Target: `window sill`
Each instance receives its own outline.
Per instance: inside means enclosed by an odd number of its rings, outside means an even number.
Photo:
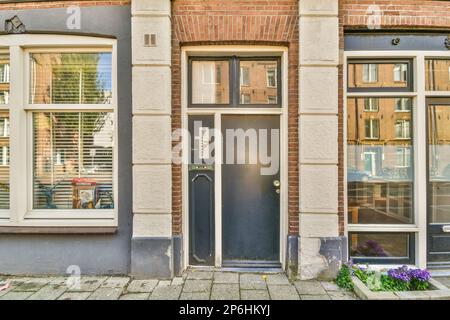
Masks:
[[[0,234],[114,234],[118,231],[118,227],[41,227],[19,226],[0,226]]]

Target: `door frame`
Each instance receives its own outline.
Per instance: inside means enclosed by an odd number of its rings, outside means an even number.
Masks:
[[[190,46],[182,47],[181,54],[181,117],[183,133],[188,129],[188,115],[214,115],[214,129],[221,133],[221,118],[223,114],[244,115],[280,115],[280,178],[281,182],[280,191],[280,262],[284,270],[285,266],[288,228],[288,51],[287,47],[275,46],[240,45],[236,46],[224,45],[213,45],[209,46]],[[208,108],[204,107],[188,108],[189,85],[188,58],[194,56],[228,56],[235,55],[247,57],[272,56],[280,58],[281,80],[281,106],[276,108],[257,108],[253,107],[237,108]],[[222,268],[222,214],[221,210],[222,198],[221,164],[219,160],[215,162],[215,193],[214,197],[215,203],[215,267]],[[184,236],[183,245],[183,258],[185,267],[189,267],[189,192],[188,169],[188,152],[183,152],[182,173],[182,231]],[[216,159],[222,159],[222,142],[219,138],[215,147]],[[188,150],[188,139],[183,139],[182,150]]]

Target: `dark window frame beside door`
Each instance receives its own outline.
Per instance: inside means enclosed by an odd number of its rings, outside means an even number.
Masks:
[[[202,57],[190,56],[188,62],[188,108],[281,108],[282,102],[281,57],[275,56],[258,56],[254,57],[250,56],[232,56]],[[193,84],[197,82],[193,79],[198,72],[195,68],[195,64],[200,64],[203,62],[228,62],[228,88],[229,98],[224,103],[210,102],[200,103],[193,98],[200,94],[193,90],[200,89]],[[251,74],[259,71],[245,64],[257,63],[260,70],[265,70],[264,74]],[[269,77],[269,71],[272,72],[275,68],[275,81]],[[246,74],[242,73],[245,69]],[[250,95],[250,100],[247,99]],[[222,69],[222,76],[224,72]]]

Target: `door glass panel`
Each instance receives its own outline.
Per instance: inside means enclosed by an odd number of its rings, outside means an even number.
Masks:
[[[278,104],[278,68],[277,61],[269,60],[268,61],[260,60],[251,61],[245,60],[240,60],[240,104]]]
[[[192,75],[191,84],[192,104],[229,104],[229,62],[226,60],[222,61],[192,61]]]
[[[347,104],[347,172],[348,194],[348,222],[352,224],[408,224],[413,223],[413,161],[412,100],[407,98],[349,98]],[[368,108],[367,99],[378,108]]]
[[[426,91],[450,91],[450,59],[426,59]]]
[[[430,105],[428,109],[428,132],[429,154],[429,197],[430,223],[450,223],[450,105]]]
[[[383,63],[381,62],[374,61],[370,62],[354,62],[348,64],[348,89],[362,88],[366,89],[371,88],[387,88],[402,89],[409,87],[409,64],[404,61]]]

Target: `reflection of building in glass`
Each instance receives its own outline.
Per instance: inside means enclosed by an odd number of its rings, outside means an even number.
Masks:
[[[348,65],[348,80],[349,88],[381,88],[385,87],[402,88],[407,87],[407,81],[408,63],[352,63]]]
[[[450,219],[450,130],[450,106],[445,106],[433,105],[428,108],[428,128],[429,162],[430,198],[431,221],[438,223],[447,223]]]
[[[9,67],[10,69],[9,60],[9,55],[7,54],[0,54],[0,104],[8,104],[9,102],[9,89],[10,85],[9,82],[10,72]]]
[[[242,60],[240,63],[240,72],[241,104],[277,104],[278,99],[277,96],[277,61],[250,61]]]
[[[229,62],[225,60],[223,61],[192,61],[192,103],[197,104],[229,104]]]
[[[410,223],[412,218],[412,190],[413,178],[412,153],[411,100],[406,98],[350,98],[347,102],[347,145],[349,208],[349,223]]]
[[[450,59],[428,59],[425,66],[426,70],[425,74],[426,78],[426,90],[431,91],[450,91]]]

